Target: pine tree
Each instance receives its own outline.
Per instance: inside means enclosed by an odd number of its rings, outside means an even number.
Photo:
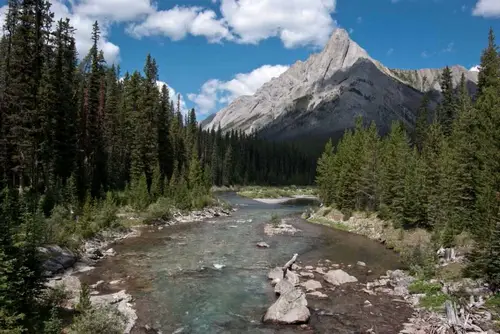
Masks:
[[[318,160],[317,169],[316,183],[318,187],[319,196],[325,205],[329,206],[329,205],[333,204],[335,187],[335,177],[336,177],[334,169],[333,170],[335,156],[333,152],[333,144],[331,139],[329,139],[325,147],[324,151],[322,155]]]
[[[222,170],[222,183],[224,186],[228,186],[232,185],[232,181],[233,177],[232,178],[233,170],[233,169],[232,146],[231,148],[230,144],[226,149],[223,161]]]
[[[426,133],[429,126],[428,120],[429,116],[429,94],[425,93],[422,100],[421,104],[417,112],[417,116],[414,137],[414,142],[419,151],[422,151],[425,140]]]
[[[452,77],[452,73],[449,67],[445,67],[442,74],[441,81],[441,87],[442,91],[443,99],[439,108],[438,120],[442,127],[445,135],[449,135],[451,132],[452,124],[455,117],[456,107]]]

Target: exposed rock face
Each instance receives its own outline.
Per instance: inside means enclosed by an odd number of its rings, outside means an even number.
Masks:
[[[301,286],[303,286],[308,292],[313,291],[319,289],[323,288],[322,287],[321,283],[315,280],[309,280],[301,284]]]
[[[381,132],[387,132],[393,120],[399,120],[408,125],[414,125],[416,111],[421,102],[424,91],[437,91],[431,97],[433,107],[439,97],[441,69],[404,70],[390,69],[370,57],[364,49],[350,39],[346,31],[342,29],[337,29],[321,53],[312,55],[304,62],[298,61],[279,77],[273,79],[264,85],[252,96],[241,96],[204,123],[204,129],[216,129],[220,126],[222,130],[242,130],[247,133],[258,132],[263,136],[274,139],[293,139],[312,134],[316,137],[339,137],[345,129],[354,127],[356,116],[363,116],[365,122],[375,121]],[[471,72],[460,66],[452,66],[452,78],[455,85],[459,82],[461,75],[465,74],[470,90],[474,90],[478,72]]]
[[[40,247],[38,250],[44,260],[42,264],[42,268],[44,269],[44,276],[51,276],[57,273],[63,272],[65,270],[71,267],[75,264],[77,260],[77,256],[73,252],[68,249],[57,246],[47,246],[45,247]]]
[[[298,324],[307,322],[310,316],[310,312],[307,306],[307,301],[304,293],[297,289],[293,289],[290,291],[281,295],[278,299],[267,311],[264,317],[264,322],[270,322],[284,324]]]
[[[351,283],[356,282],[358,281],[356,277],[350,275],[344,271],[340,269],[336,270],[332,270],[328,272],[324,275],[324,279],[329,283],[333,284],[334,285],[341,285],[347,283]]]

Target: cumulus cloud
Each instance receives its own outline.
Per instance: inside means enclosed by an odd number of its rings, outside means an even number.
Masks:
[[[206,37],[209,42],[219,42],[224,40],[233,41],[244,44],[256,44],[263,40],[273,37],[279,37],[284,45],[289,48],[308,45],[317,46],[323,46],[336,26],[335,22],[331,16],[336,6],[336,0],[221,0],[211,2],[220,5],[220,18],[213,10],[196,6],[176,6],[170,9],[155,11],[149,14],[144,21],[131,23],[127,29],[128,33],[136,38],[159,35],[168,37],[174,40],[180,40],[189,35]]]
[[[226,104],[243,95],[253,95],[262,85],[286,71],[290,67],[282,65],[264,65],[248,73],[238,73],[232,80],[226,81],[222,81],[215,79],[209,80],[202,85],[199,93],[194,93],[188,94],[189,100],[196,104],[199,115],[206,115],[214,111],[218,104]]]
[[[221,0],[221,12],[239,42],[255,44],[270,37],[279,37],[285,46],[289,48],[299,46],[308,45],[321,46],[325,44],[336,25],[331,15],[335,10],[337,0]]]
[[[161,35],[166,36],[175,41],[183,39],[189,34],[206,37],[210,42],[217,42],[223,39],[232,39],[228,29],[221,20],[217,20],[215,12],[211,10],[204,10],[200,7],[181,7],[177,6],[169,10],[157,11],[147,17],[143,22],[130,24],[127,29],[128,33],[137,38],[146,36]]]
[[[490,17],[500,17],[500,1],[496,0],[479,0],[473,10],[473,15],[477,16]]]
[[[478,65],[476,65],[472,67],[469,69],[469,71],[474,72],[479,72],[480,70],[480,66]]]
[[[105,58],[108,63],[118,63],[120,48],[108,40],[109,24],[104,20],[89,16],[78,11],[78,5],[76,2],[68,3],[63,0],[51,0],[51,11],[54,12],[54,18],[56,21],[60,19],[69,18],[71,24],[75,29],[76,46],[80,58],[86,57],[92,45],[91,35],[93,23],[97,20],[100,24],[101,34],[101,38],[99,44],[99,48],[103,50]]]
[[[128,21],[138,19],[146,15],[154,12],[155,10],[150,0],[81,0],[76,2],[73,7],[75,12],[81,15],[115,21]]]

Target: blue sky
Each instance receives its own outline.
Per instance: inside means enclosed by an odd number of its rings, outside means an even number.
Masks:
[[[280,74],[297,60],[305,60],[312,52],[318,52],[336,27],[346,28],[356,42],[366,49],[371,56],[389,67],[402,68],[423,68],[459,64],[469,68],[478,63],[480,54],[486,43],[488,30],[491,25],[500,37],[500,0],[156,0],[51,0],[56,17],[69,16],[77,30],[76,35],[79,50],[83,55],[90,46],[90,33],[92,21],[99,20],[103,29],[102,47],[109,62],[119,63],[123,72],[142,69],[145,57],[149,51],[156,59],[160,69],[160,81],[165,82],[183,97],[183,102],[187,108],[196,107],[200,119],[217,110],[233,99],[243,94],[251,94],[272,77]],[[0,0],[0,5],[5,6],[6,0]],[[5,7],[1,7],[0,16],[5,12]]]

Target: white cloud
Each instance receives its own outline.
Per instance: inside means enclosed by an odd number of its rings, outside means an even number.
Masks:
[[[154,12],[155,10],[150,0],[78,0],[73,7],[75,12],[81,15],[115,21],[128,21],[138,19],[143,16]]]
[[[390,56],[394,53],[394,49],[392,48],[391,48],[387,51],[387,55]]]
[[[238,36],[238,42],[254,44],[271,37],[279,37],[287,48],[308,45],[321,46],[325,44],[336,25],[331,16],[336,6],[336,0],[221,0],[221,12],[234,34]]]
[[[428,58],[432,55],[427,52],[427,51],[423,51],[421,54],[421,57],[424,58]]]
[[[248,73],[238,73],[232,80],[224,82],[216,79],[212,79],[204,83],[198,94],[192,93],[188,95],[189,100],[196,104],[199,115],[206,115],[214,111],[218,103],[224,104],[232,102],[235,99],[244,95],[253,95],[262,85],[286,71],[290,67],[282,65],[264,65]]]
[[[273,37],[278,37],[287,48],[309,45],[316,46],[323,46],[336,26],[335,22],[331,16],[336,6],[336,0],[221,0],[211,2],[215,4],[220,3],[220,18],[213,10],[196,6],[176,6],[167,10],[154,11],[148,15],[146,19],[141,22],[131,23],[127,28],[128,33],[137,38],[148,36],[160,35],[168,37],[174,40],[181,40],[189,34],[196,36],[205,36],[209,42],[219,42],[225,40],[235,41],[244,44],[256,44],[263,40]],[[95,2],[98,0],[85,0]]]
[[[92,31],[92,26],[96,19],[86,15],[77,12],[71,5],[67,6],[63,0],[51,0],[51,11],[54,12],[54,18],[56,21],[60,19],[69,18],[71,24],[75,29],[75,33],[76,45],[80,58],[86,57],[92,45],[91,35]],[[103,51],[105,58],[108,63],[118,63],[120,48],[108,40],[109,24],[102,20],[97,19],[100,25],[101,35],[99,46]]]
[[[204,36],[211,42],[217,42],[223,39],[232,39],[228,29],[224,24],[222,20],[218,20],[215,13],[211,10],[204,10],[200,7],[181,7],[177,6],[169,10],[157,11],[147,17],[142,23],[129,25],[127,31],[133,36],[137,38],[156,35],[163,35],[168,37],[175,41],[183,39],[189,34],[197,36]]]
[[[360,15],[359,17],[357,17],[356,21],[359,25],[360,24],[363,22],[363,19]]]
[[[480,66],[478,65],[476,65],[472,67],[469,69],[469,71],[474,72],[479,72],[480,70]]]
[[[7,14],[8,10],[8,5],[3,5],[5,6],[0,7],[0,21],[3,28],[4,21],[5,23],[5,18]],[[4,28],[0,29],[0,37],[3,33],[3,29]]]
[[[496,0],[479,0],[473,10],[473,15],[477,16],[490,17],[500,17],[500,1]]]

